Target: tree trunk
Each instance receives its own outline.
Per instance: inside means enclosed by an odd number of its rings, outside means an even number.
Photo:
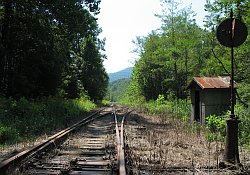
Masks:
[[[13,58],[11,55],[12,47],[11,38],[14,37],[11,33],[11,24],[12,20],[11,20],[13,16],[12,1],[8,0],[6,0],[3,2],[4,8],[4,15],[2,31],[2,37],[3,53],[1,59],[1,64],[2,62],[1,69],[1,89],[5,95],[10,96],[12,95],[13,91]]]

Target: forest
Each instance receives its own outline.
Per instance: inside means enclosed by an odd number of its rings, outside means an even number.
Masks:
[[[98,0],[79,0],[71,1],[67,0],[47,1],[35,1],[3,0],[0,4],[0,86],[0,91],[2,95],[16,99],[20,99],[21,97],[32,98],[60,95],[69,99],[77,98],[84,94],[88,95],[92,100],[97,101],[102,99],[105,94],[108,81],[108,77],[103,66],[103,60],[106,56],[100,53],[104,48],[104,41],[97,38],[101,30],[94,15],[99,13]]]
[[[96,103],[102,100],[106,93],[108,82],[108,75],[102,63],[106,57],[102,52],[104,49],[105,41],[98,36],[102,30],[98,25],[96,16],[100,11],[99,4],[100,0],[55,0],[51,1],[37,0],[4,0],[0,2],[0,146],[9,143],[15,143],[26,139],[30,139],[38,135],[61,128],[65,127],[80,116],[96,107]]]

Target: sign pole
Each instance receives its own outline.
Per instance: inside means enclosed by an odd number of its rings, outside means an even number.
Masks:
[[[235,33],[234,32],[235,24],[235,20],[233,17],[233,13],[231,9],[230,17],[231,25],[230,29],[231,29],[230,33],[231,41],[231,78],[230,82],[231,90],[231,113],[230,118],[226,121],[227,125],[226,131],[226,143],[224,161],[225,161],[224,165],[225,167],[225,164],[231,164],[236,165],[236,164],[240,165],[239,153],[238,144],[238,125],[240,122],[237,117],[234,113],[235,99],[234,80],[234,37]]]
[[[217,29],[217,33],[216,33],[218,41],[224,46],[231,48],[231,78],[230,82],[231,92],[231,111],[230,118],[225,122],[227,123],[226,130],[226,144],[225,149],[224,162],[220,162],[220,167],[228,167],[233,165],[236,169],[236,166],[241,166],[239,157],[238,140],[238,125],[240,121],[236,115],[235,117],[234,111],[235,99],[234,76],[234,47],[237,47],[244,43],[247,37],[248,33],[247,27],[246,26],[241,20],[233,18],[233,12],[231,8],[230,18],[226,19],[220,23],[220,24]]]
[[[231,118],[235,118],[234,111],[235,100],[234,83],[234,46],[233,48],[234,42],[234,33],[235,23],[235,19],[233,19],[233,13],[231,9],[230,17],[231,23],[231,28],[230,26],[231,30],[230,34],[231,42],[231,79],[230,83],[231,89]]]

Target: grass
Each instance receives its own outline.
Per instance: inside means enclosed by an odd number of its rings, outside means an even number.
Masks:
[[[80,116],[96,107],[96,105],[87,98],[83,98],[71,100],[66,100],[62,98],[52,97],[44,98],[37,100],[29,100],[22,98],[19,100],[8,99],[0,96],[0,145],[3,145],[15,143],[38,136],[42,134],[48,133],[57,129],[67,127],[71,122],[75,120]]]

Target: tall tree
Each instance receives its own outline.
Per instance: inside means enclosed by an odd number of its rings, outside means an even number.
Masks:
[[[90,36],[97,40],[100,30],[93,15],[89,12],[98,13],[99,11],[98,5],[101,1],[97,0],[75,0],[35,1],[3,0],[0,10],[0,59],[0,89],[3,94],[17,98],[22,96],[31,97],[54,95],[58,90],[63,85],[69,76],[79,82],[79,77],[76,73],[80,70],[73,71],[72,67],[76,61],[76,55],[81,54],[80,45],[84,40]],[[102,67],[102,57],[98,57]],[[76,69],[80,68],[75,66]]]
[[[102,99],[104,97],[107,90],[108,82],[108,76],[104,69],[102,65],[102,56],[100,53],[96,43],[95,42],[93,37],[88,37],[83,43],[84,48],[82,52],[82,55],[84,59],[82,63],[81,68],[80,79],[82,83],[84,88],[88,93],[92,99],[97,101],[98,100]]]
[[[189,77],[193,75],[195,70],[197,72],[197,65],[203,63],[197,59],[199,54],[203,53],[202,48],[205,41],[203,37],[204,31],[197,26],[194,19],[194,14],[190,7],[178,10],[177,11],[178,3],[172,0],[173,1],[162,1],[164,9],[162,15],[158,15],[161,19],[163,23],[161,28],[158,32],[154,32],[146,37],[145,41],[138,40],[133,43],[138,43],[143,44],[143,49],[140,47],[139,51],[141,52],[140,57],[135,66],[134,73],[134,80],[138,81],[139,86],[143,95],[145,96],[147,100],[157,98],[159,94],[163,94],[166,96],[173,93],[179,98],[183,98],[187,95],[185,89]]]

